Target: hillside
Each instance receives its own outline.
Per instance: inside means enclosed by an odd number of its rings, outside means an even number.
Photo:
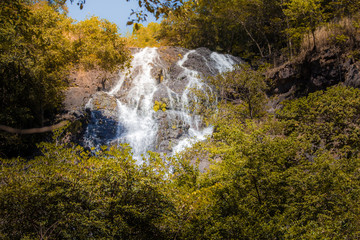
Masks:
[[[4,0],[0,7],[0,73],[0,239],[360,239],[360,233],[360,43],[359,1],[268,0],[196,1],[167,1],[165,6],[155,0],[137,1],[149,11],[164,18],[160,24],[151,24],[148,28],[135,24],[133,34],[126,39],[120,37],[114,24],[95,17],[75,24],[66,14],[63,1]],[[34,134],[34,130],[52,129],[41,134]],[[78,0],[80,7],[88,3]],[[145,16],[138,13],[138,20]]]

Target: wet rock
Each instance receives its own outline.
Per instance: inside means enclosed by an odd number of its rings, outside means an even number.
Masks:
[[[164,69],[167,70],[184,56],[189,50],[179,47],[162,47],[158,49],[158,54],[159,52],[160,57],[164,64]]]
[[[192,133],[204,127],[196,116],[190,113],[186,105],[193,102],[193,97],[185,91],[189,83],[197,82],[195,76],[207,76],[217,74],[225,69],[230,69],[232,63],[241,63],[240,59],[213,53],[204,47],[190,52],[186,49],[174,47],[156,49],[131,49],[132,53],[139,53],[134,56],[133,68],[117,76],[119,89],[110,94],[103,91],[97,91],[99,82],[91,84],[91,88],[76,86],[69,95],[68,100],[77,106],[86,105],[89,117],[87,130],[84,136],[85,146],[97,146],[103,144],[115,144],[119,142],[126,142],[131,143],[133,147],[137,147],[135,155],[139,155],[149,150],[167,153],[172,153],[181,140],[184,144]],[[161,104],[161,108],[156,112],[154,111],[155,101]],[[84,98],[78,99],[78,96],[82,96],[82,90],[88,94]],[[179,60],[183,59],[188,52],[186,61],[182,61],[182,66],[179,65]],[[199,83],[200,88],[204,85]]]
[[[115,97],[105,92],[96,92],[92,97],[91,101],[86,105],[86,109],[89,111],[95,111],[99,112],[105,117],[110,118],[114,120],[117,120],[118,116],[117,104],[116,99]]]
[[[172,110],[163,112],[158,111],[157,116],[158,125],[159,127],[157,135],[156,140],[157,151],[170,153],[173,151],[173,147],[176,146],[179,141],[187,137],[189,132],[190,125],[183,120],[181,116],[181,112],[173,111]]]
[[[93,148],[98,148],[103,145],[108,145],[115,141],[122,132],[124,132],[124,128],[118,121],[114,120],[114,118],[104,115],[104,112],[99,110],[92,110],[88,109],[90,118],[87,127],[87,129],[84,135],[85,142],[84,145],[90,148],[95,147]]]
[[[169,88],[166,86],[162,84],[160,84],[156,92],[154,94],[153,99],[154,103],[156,101],[161,102],[166,104],[166,108],[169,110],[180,110],[181,106],[181,96],[175,92],[174,92]]]

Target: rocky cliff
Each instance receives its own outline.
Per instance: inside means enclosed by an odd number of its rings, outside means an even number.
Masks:
[[[95,147],[105,144],[116,144],[120,142],[128,142],[135,150],[135,154],[139,155],[149,150],[171,153],[178,151],[189,145],[195,139],[201,139],[209,132],[201,122],[201,117],[195,115],[188,109],[188,105],[197,100],[190,90],[194,88],[205,92],[210,89],[205,82],[201,81],[199,77],[204,76],[214,75],[224,71],[231,70],[233,65],[241,63],[240,59],[232,56],[215,53],[205,48],[201,48],[191,51],[183,48],[173,47],[164,47],[156,49],[132,49],[133,59],[131,68],[117,75],[112,75],[104,86],[99,78],[100,73],[95,72],[79,73],[74,74],[74,85],[67,91],[65,100],[66,116],[73,119],[86,119],[86,129],[82,132],[83,136],[76,136],[81,143],[89,147]]]
[[[143,55],[133,63],[133,67],[126,72],[110,75],[105,85],[101,81],[99,77],[104,74],[96,71],[72,73],[73,86],[69,88],[66,94],[65,106],[66,110],[65,118],[72,119],[82,119],[85,124],[77,138],[79,142],[87,146],[97,146],[105,144],[113,144],[121,142],[129,142],[139,149],[138,154],[143,153],[148,150],[153,150],[161,152],[174,153],[177,148],[185,147],[193,137],[201,135],[206,127],[199,120],[200,116],[193,116],[191,112],[186,109],[186,105],[195,100],[188,88],[198,88],[203,90],[209,87],[204,83],[198,82],[198,76],[209,76],[231,69],[233,64],[242,64],[241,59],[230,56],[214,53],[205,48],[190,51],[184,48],[172,47],[163,47],[150,54],[155,54],[147,63],[144,59],[149,56]],[[268,94],[275,97],[269,103],[271,112],[280,107],[283,100],[297,98],[318,90],[323,90],[330,86],[340,83],[354,87],[360,87],[360,51],[345,49],[340,47],[328,46],[318,50],[309,51],[292,61],[270,70],[267,74],[272,84]],[[143,49],[132,49],[133,54],[139,53]]]
[[[317,50],[314,49],[301,55],[292,61],[284,64],[282,66],[272,69],[268,73],[268,78],[271,79],[272,87],[269,93],[270,96],[277,95],[278,99],[271,103],[274,108],[284,99],[291,99],[307,95],[309,93],[326,89],[326,88],[336,84],[341,83],[351,87],[360,87],[360,52],[355,49],[344,48],[337,46],[327,46]]]

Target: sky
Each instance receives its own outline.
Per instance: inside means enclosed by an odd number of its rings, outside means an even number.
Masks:
[[[84,4],[82,11],[77,4],[77,0],[74,0],[71,5],[70,0],[67,1],[68,11],[69,9],[68,15],[72,18],[79,21],[83,20],[92,16],[97,16],[109,20],[117,25],[122,36],[125,36],[126,32],[132,33],[132,26],[126,26],[126,24],[129,19],[131,13],[131,9],[139,10],[138,2],[135,0],[131,0],[128,2],[125,0],[86,0],[86,4]],[[148,14],[148,22],[152,22],[157,20],[150,14]],[[146,27],[147,23],[141,23]]]

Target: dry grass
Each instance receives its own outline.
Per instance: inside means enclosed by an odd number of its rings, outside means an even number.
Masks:
[[[360,41],[360,16],[350,18],[344,18],[339,21],[335,22],[328,23],[325,25],[320,27],[315,31],[316,47],[320,50],[325,47],[332,45],[346,45],[350,46]],[[303,53],[313,49],[314,45],[312,35],[308,34],[304,36],[300,49],[300,53]]]

